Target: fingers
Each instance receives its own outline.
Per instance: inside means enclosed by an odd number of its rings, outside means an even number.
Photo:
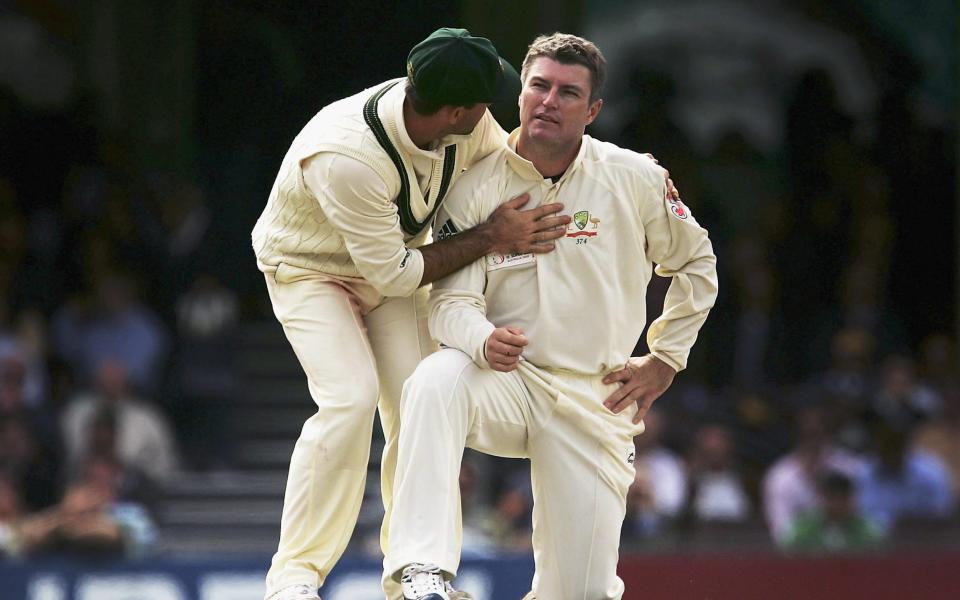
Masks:
[[[519,209],[525,205],[529,201],[530,197],[529,193],[524,193],[500,205],[510,208],[515,209]]]
[[[622,402],[627,399],[632,388],[625,385],[621,385],[606,398],[603,403],[608,409],[613,410]]]
[[[609,373],[603,378],[603,383],[608,385],[619,381],[627,381],[630,377],[630,372],[626,368],[620,370]]]
[[[513,371],[517,369],[517,365],[519,361],[515,361],[511,363],[506,363],[492,362],[488,361],[492,370],[506,373]]]
[[[651,406],[653,401],[645,399],[643,402],[638,402],[637,404],[638,408],[637,412],[632,419],[632,424],[639,424],[645,417]]]
[[[563,210],[564,206],[562,203],[550,203],[548,204],[544,204],[529,211],[530,214],[534,219],[539,220],[550,215],[557,213]],[[562,215],[556,218],[561,220],[563,224],[570,222],[570,216]]]
[[[547,242],[553,240],[563,237],[566,232],[566,227],[557,227],[547,230],[538,232],[533,236],[537,243]]]
[[[502,327],[494,330],[488,338],[485,347],[485,355],[492,370],[507,372],[515,370],[523,348],[529,342],[520,327]]]
[[[559,230],[561,232],[565,231],[565,227],[571,221],[570,217],[566,215],[551,217],[543,217],[535,220],[534,225],[534,231],[543,231],[555,229]]]
[[[487,361],[491,368],[491,369],[502,372],[508,372],[516,369],[519,361],[519,353],[512,356],[489,349],[486,352]]]
[[[639,393],[633,394],[627,393],[615,402],[609,402],[609,404],[605,403],[611,412],[618,414],[632,405],[636,402],[640,395]]]
[[[551,252],[555,249],[555,244],[551,242],[543,242],[541,243],[533,244],[529,247],[525,253],[540,254],[545,254]]]
[[[522,329],[514,327],[504,327],[495,329],[491,335],[491,344],[496,345],[496,350],[504,351],[515,347],[519,349],[528,344],[528,340],[524,334]]]
[[[675,187],[674,182],[668,178],[667,181],[667,185],[668,193],[674,201],[680,201],[681,199],[679,190]]]

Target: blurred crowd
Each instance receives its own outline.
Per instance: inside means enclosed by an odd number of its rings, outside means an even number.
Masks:
[[[636,112],[611,129],[610,141],[654,154],[670,171],[699,222],[711,231],[721,272],[721,296],[691,356],[690,365],[649,414],[646,433],[636,438],[635,471],[623,532],[625,547],[641,548],[710,531],[755,531],[787,552],[863,551],[897,544],[899,532],[926,523],[957,528],[960,484],[960,374],[956,332],[954,197],[957,188],[955,123],[923,117],[911,93],[920,74],[905,54],[869,32],[855,32],[880,85],[878,108],[871,119],[854,118],[841,108],[830,73],[811,68],[787,94],[781,149],[759,149],[733,129],[706,148],[694,145],[669,109],[677,93],[667,75],[639,66],[628,77],[637,96]],[[0,555],[139,556],[156,545],[162,489],[181,472],[233,467],[228,409],[243,376],[236,365],[237,333],[244,324],[269,318],[247,238],[250,226],[237,216],[258,214],[271,182],[256,180],[228,153],[213,172],[237,179],[232,185],[141,165],[128,137],[97,124],[95,99],[81,95],[65,109],[36,108],[0,83]],[[461,476],[465,555],[530,549],[530,473],[521,461],[508,462],[468,453]],[[247,121],[236,148],[258,139],[290,138]],[[216,111],[251,110],[242,92],[217,95]],[[658,315],[666,282],[651,283],[649,315]],[[258,169],[269,176],[280,156],[271,154]]]

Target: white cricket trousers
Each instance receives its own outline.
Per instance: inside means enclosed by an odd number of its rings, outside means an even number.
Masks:
[[[443,349],[424,360],[404,386],[401,407],[402,426],[385,568],[393,574],[411,562],[433,563],[452,576],[458,571],[461,543],[461,520],[458,478],[464,447],[503,457],[530,458],[533,496],[533,546],[536,569],[530,597],[545,600],[594,600],[622,598],[625,586],[616,573],[621,526],[624,518],[627,491],[635,476],[633,465],[633,437],[644,429],[631,423],[636,407],[615,416],[601,402],[619,386],[602,384],[603,375],[548,372],[522,360],[517,371],[503,373],[479,367],[459,350]]]
[[[368,283],[317,274],[283,266],[274,274],[266,274],[266,283],[274,311],[307,377],[309,390],[318,412],[304,423],[291,457],[282,513],[279,544],[266,579],[266,597],[295,583],[320,587],[344,551],[352,535],[363,498],[375,412],[378,408],[386,442],[382,458],[381,489],[385,512],[380,544],[385,550],[387,529],[392,509],[393,474],[395,469],[399,421],[399,399],[404,380],[435,347],[427,331],[426,289],[422,288],[411,297],[382,299]],[[384,580],[388,600],[403,599],[398,583]]]

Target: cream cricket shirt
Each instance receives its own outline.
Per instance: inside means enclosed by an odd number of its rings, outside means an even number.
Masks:
[[[437,219],[438,237],[451,235],[482,222],[500,203],[527,191],[531,197],[529,207],[560,201],[573,220],[554,252],[540,255],[488,256],[436,282],[431,295],[430,331],[440,343],[466,351],[479,365],[488,366],[484,356],[485,341],[496,326],[519,326],[529,340],[522,357],[538,367],[596,374],[623,367],[645,327],[646,289],[656,262],[657,274],[672,278],[662,314],[650,327],[647,340],[653,353],[679,371],[686,366],[688,354],[717,295],[716,259],[706,230],[699,226],[687,207],[667,197],[662,168],[643,155],[584,136],[578,156],[557,183],[542,177],[531,164],[514,152],[519,129],[510,136],[509,145],[468,170],[452,190]]]
[[[317,272],[344,278],[363,278],[382,296],[407,296],[419,286],[423,269],[422,255],[415,249],[430,242],[429,222],[417,233],[402,228],[397,202],[402,182],[397,170],[363,118],[363,108],[368,99],[387,84],[397,83],[381,97],[376,111],[406,170],[410,186],[409,210],[416,222],[428,221],[436,206],[445,168],[451,171],[451,185],[465,168],[505,144],[506,134],[487,111],[471,135],[444,137],[433,150],[421,150],[409,138],[403,120],[404,80],[398,78],[326,106],[312,118],[294,140],[283,161],[266,206],[251,234],[260,271],[277,273],[278,279]],[[455,145],[455,156],[449,165],[450,147]]]

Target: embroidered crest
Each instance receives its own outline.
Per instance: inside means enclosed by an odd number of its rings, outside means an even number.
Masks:
[[[597,235],[600,221],[597,217],[591,215],[589,211],[579,211],[574,213],[572,223],[567,226],[567,230],[566,237],[593,237]],[[575,231],[572,226],[576,227]]]

